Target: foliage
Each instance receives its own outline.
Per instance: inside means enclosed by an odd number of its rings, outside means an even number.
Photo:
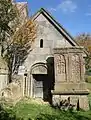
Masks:
[[[79,113],[74,112],[70,113],[69,111],[65,112],[66,111],[61,111],[60,110],[59,115],[54,114],[54,115],[45,114],[41,114],[38,116],[37,116],[35,120],[90,120],[91,118],[89,114],[87,114],[84,112],[77,112]],[[83,114],[85,113],[85,115]],[[91,113],[90,112],[90,114],[91,114]]]
[[[11,34],[12,30],[12,29],[9,25],[10,22],[14,21],[14,19],[15,19],[17,15],[17,11],[15,10],[17,10],[15,4],[14,6],[10,0],[0,0],[0,28],[1,32],[8,33],[6,34]]]
[[[0,43],[2,47],[1,48],[1,52],[2,50],[1,54],[3,55],[4,50],[4,46],[5,48],[7,41],[8,43],[7,39],[11,37],[10,36],[14,33],[14,29],[13,31],[11,23],[14,21],[18,14],[16,7],[16,5],[12,4],[11,0],[0,0]]]
[[[31,102],[31,100],[25,101],[26,100],[23,100],[19,101],[16,105],[11,108],[12,107],[5,107],[7,108],[0,107],[0,120],[91,120],[91,111],[69,111],[69,110],[67,111],[58,109],[58,108],[55,109],[50,106],[51,105],[46,104],[42,104],[34,102]],[[91,98],[91,95],[88,97]]]
[[[34,22],[33,21],[24,19],[23,23],[20,23],[20,11],[18,11],[16,3],[12,4],[11,0],[0,0],[0,44],[1,54],[6,61],[7,61],[9,70],[9,75],[10,81],[11,83],[12,76],[17,73],[19,65],[21,65],[24,61],[26,58],[28,54],[32,49],[31,50],[31,45],[33,42],[35,38],[36,34],[36,26]]]
[[[16,117],[16,115],[13,109],[7,109],[3,108],[0,104],[0,120],[22,120],[22,118],[20,118]]]
[[[78,34],[80,35],[76,36],[76,40],[78,43],[79,44],[82,46],[84,46],[88,52],[91,52],[91,35],[90,34],[82,33],[83,34]]]
[[[33,22],[33,21],[27,19],[27,22],[25,18],[23,21],[23,23],[20,23],[20,11],[18,11],[16,3],[12,4],[11,0],[0,0],[0,44],[1,54],[5,60],[6,60],[8,64],[9,71],[10,83],[11,81],[11,77],[16,73],[17,73],[19,65],[21,65],[26,58],[29,52],[30,50],[31,52],[31,45],[34,40],[36,35],[35,36],[36,32],[35,27],[36,26]]]
[[[85,60],[86,62],[86,70],[88,70],[91,66],[91,34],[81,33],[83,34],[78,34],[80,35],[76,36],[76,38],[75,38],[77,43],[81,46],[85,46],[83,47],[85,48],[87,52],[86,51],[87,55],[87,56]]]
[[[17,73],[19,65],[23,65],[22,64],[26,58],[28,54],[32,49],[31,46],[34,41],[34,40],[36,36],[36,27],[35,23],[34,23],[30,20],[27,21],[27,22],[16,31],[12,37],[10,44],[7,49],[7,54],[5,56],[6,61],[7,61],[10,73],[10,75],[13,75]]]
[[[29,101],[22,101],[16,104],[16,106],[14,108],[15,112],[16,110],[16,114],[19,118],[21,115],[24,119],[25,120],[30,120],[28,119],[33,120],[91,120],[91,111],[86,111],[88,112],[82,111],[78,111],[80,112],[74,111],[69,111],[69,110],[67,111],[61,110],[57,108],[55,109],[51,107],[51,106],[47,104],[43,104],[35,103],[31,102],[31,100]]]

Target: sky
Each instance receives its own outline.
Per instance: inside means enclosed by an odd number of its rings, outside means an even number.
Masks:
[[[28,4],[29,16],[30,16],[37,12],[41,7],[44,8],[50,12],[51,14],[56,20],[58,22],[73,36],[76,36],[82,33],[91,33],[91,0],[15,0],[18,2],[28,2]]]

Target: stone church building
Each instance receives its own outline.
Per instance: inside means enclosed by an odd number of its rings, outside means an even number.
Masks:
[[[41,98],[45,101],[51,101],[51,99],[54,104],[60,104],[60,101],[63,100],[68,99],[69,96],[70,98],[70,102],[73,104],[77,105],[78,100],[79,101],[80,107],[83,108],[88,108],[88,103],[87,96],[88,92],[86,86],[85,80],[84,79],[85,69],[84,60],[83,58],[85,53],[83,48],[79,46],[63,27],[45,10],[42,7],[32,18],[32,20],[38,24],[37,37],[34,43],[33,44],[33,48],[32,50],[25,61],[23,65],[25,69],[26,73],[25,72],[24,87],[24,94],[25,94],[34,98]]]
[[[60,101],[70,99],[70,103],[74,105],[75,105],[76,108],[78,103],[79,103],[79,107],[83,109],[87,109],[89,108],[88,104],[88,100],[87,96],[89,92],[88,92],[84,78],[85,70],[84,56],[85,54],[83,47],[79,46],[74,40],[70,34],[50,15],[51,14],[44,9],[42,8],[34,15],[33,15],[31,19],[35,22],[36,22],[38,26],[37,31],[37,36],[32,46],[32,50],[28,55],[22,66],[19,67],[18,77],[19,76],[23,77],[22,78],[22,82],[21,86],[22,90],[22,96],[26,96],[36,98],[40,98],[51,103],[60,105]]]

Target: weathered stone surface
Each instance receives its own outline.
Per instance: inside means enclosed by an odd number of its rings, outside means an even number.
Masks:
[[[54,106],[60,106],[60,95],[53,95],[52,100],[53,107]]]
[[[85,110],[89,110],[89,108],[88,97],[84,95],[82,95],[81,97],[80,95],[79,102],[80,108],[84,109]]]
[[[61,98],[60,101],[61,103],[61,100],[65,100],[63,99],[69,97],[71,98],[71,104],[75,105],[75,109],[79,105],[80,108],[88,110],[89,107],[88,102],[87,96],[89,93],[87,89],[86,84],[84,80],[84,71],[82,70],[84,66],[83,67],[84,62],[83,64],[83,58],[81,56],[83,55],[83,51],[82,48],[70,47],[72,48],[59,48],[54,49],[54,57],[55,73],[55,82],[54,91],[52,91],[53,97],[53,105],[54,103],[57,104],[54,102],[54,98],[56,99],[56,96],[59,96],[59,98],[57,98],[58,101],[60,97]],[[66,55],[66,59],[65,60],[65,55]],[[59,105],[59,102],[57,101],[55,102],[58,102]],[[67,56],[66,54],[68,54],[68,56]],[[64,77],[65,75],[67,77]],[[83,102],[82,100],[83,97]],[[63,75],[64,73],[64,76]]]
[[[71,82],[67,82],[61,83],[63,82],[59,82],[55,83],[55,90],[58,91],[73,91],[71,92],[78,91],[85,91],[86,90],[87,91],[86,83],[85,82],[81,83],[75,83],[77,82],[73,83]],[[61,79],[60,78],[60,80],[61,80]]]
[[[8,84],[5,88],[0,91],[0,97],[4,97],[6,99],[12,99],[10,100],[16,101],[20,99],[23,95],[22,91],[23,92],[22,78],[20,77],[16,77],[19,79],[14,79],[14,81],[13,82]]]
[[[31,74],[47,74],[47,65],[42,63],[38,63],[38,64],[33,65],[31,69]]]
[[[89,110],[88,97],[85,95],[53,95],[52,100],[52,104],[57,107],[59,106],[60,109],[66,109],[64,110],[71,108],[71,107],[76,110],[78,109]]]

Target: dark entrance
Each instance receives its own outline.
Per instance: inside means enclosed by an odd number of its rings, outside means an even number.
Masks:
[[[36,74],[38,75],[33,75],[34,81],[33,91],[34,93],[35,98],[41,98],[45,101],[50,101],[51,97],[51,83],[47,74]]]
[[[51,89],[52,90],[54,90],[54,85],[55,81],[54,76],[54,58],[52,57],[48,57],[46,61],[46,65],[45,63],[36,63],[36,64],[32,66],[32,70],[31,71],[33,79],[32,88],[33,97],[37,98],[41,98],[45,101],[47,101],[51,103],[52,101]]]

